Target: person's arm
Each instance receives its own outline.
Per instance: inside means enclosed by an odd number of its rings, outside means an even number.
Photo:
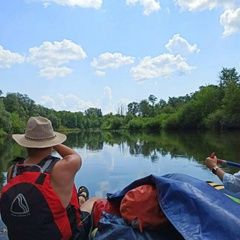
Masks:
[[[214,158],[208,157],[205,162],[206,166],[222,181],[225,188],[230,191],[233,192],[240,192],[240,172],[234,173],[236,174],[231,174],[227,173],[217,166],[217,157],[215,156]]]
[[[206,159],[205,163],[208,168],[222,181],[223,181],[223,177],[225,173],[226,172],[222,170],[222,169],[218,167],[217,162],[217,158],[215,155],[214,158],[209,157],[207,158]]]
[[[73,169],[77,172],[80,168],[82,164],[82,160],[79,154],[77,153],[72,149],[65,145],[61,144],[57,145],[52,147],[58,154],[62,156],[63,159],[61,160],[65,163],[64,164],[66,168],[67,166]]]
[[[62,156],[62,160],[58,161],[53,168],[50,174],[51,180],[51,185],[60,199],[64,207],[67,207],[69,203],[72,196],[72,192],[74,184],[74,179],[76,174],[80,168],[82,163],[82,160],[79,154],[77,153],[72,149],[62,144],[53,147],[54,150]]]
[[[223,179],[223,184],[225,188],[232,192],[237,193],[235,192],[240,192],[240,172],[239,172],[232,174],[226,173],[224,174]]]

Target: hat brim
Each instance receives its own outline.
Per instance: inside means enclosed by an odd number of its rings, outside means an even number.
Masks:
[[[65,134],[60,133],[56,132],[54,132],[55,136],[53,139],[49,140],[45,140],[41,141],[37,140],[31,140],[27,138],[26,138],[24,134],[13,134],[12,137],[19,145],[28,148],[45,148],[55,146],[64,142],[66,139],[67,138]]]

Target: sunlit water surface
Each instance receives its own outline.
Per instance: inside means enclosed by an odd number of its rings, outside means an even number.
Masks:
[[[80,149],[78,148],[74,149],[81,155],[83,162],[82,166],[77,174],[75,180],[77,186],[86,185],[90,191],[90,196],[106,197],[106,193],[112,193],[123,188],[135,180],[147,176],[151,174],[160,175],[171,173],[179,173],[186,174],[205,181],[208,180],[219,182],[219,179],[210,171],[204,166],[193,159],[189,159],[183,156],[171,157],[170,154],[163,156],[158,153],[154,156],[156,160],[151,160],[151,157],[145,157],[141,155],[132,155],[129,153],[129,149],[127,145],[122,146],[121,148],[117,145],[109,146],[111,145],[104,144],[103,149],[99,151],[92,151],[85,148]]]

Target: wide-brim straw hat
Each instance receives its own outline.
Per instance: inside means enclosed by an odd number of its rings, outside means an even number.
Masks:
[[[64,142],[67,138],[65,134],[60,133],[53,130],[52,124],[50,120],[46,118],[42,117],[38,116],[40,117],[31,117],[28,121],[25,132],[25,134],[13,134],[12,137],[18,144],[24,147],[29,148],[45,148],[55,146],[59,144]]]

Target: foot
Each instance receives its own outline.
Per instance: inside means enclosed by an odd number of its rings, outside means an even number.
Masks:
[[[88,189],[84,186],[80,186],[78,190],[77,196],[78,194],[79,201],[81,204],[81,205],[89,199],[89,193]]]

